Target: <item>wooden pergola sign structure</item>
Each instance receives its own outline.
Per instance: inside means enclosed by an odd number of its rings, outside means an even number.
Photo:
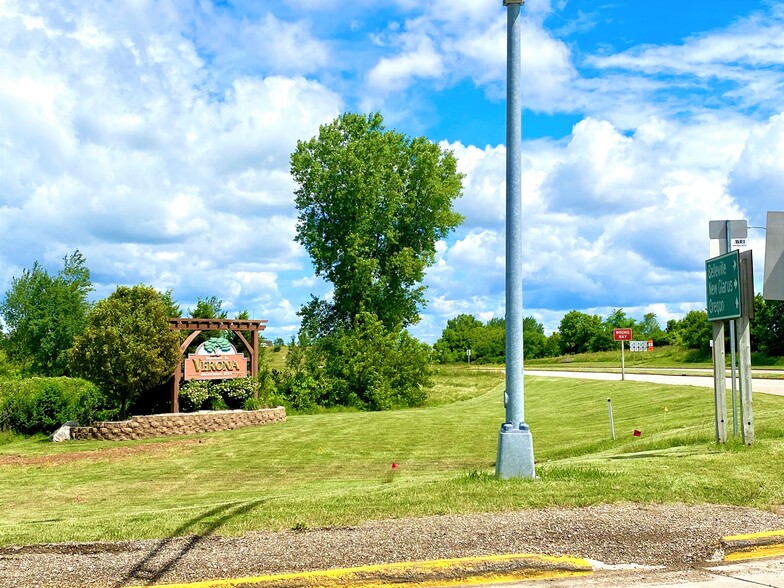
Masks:
[[[183,372],[182,357],[193,340],[203,331],[232,331],[243,344],[250,355],[251,377],[258,377],[259,369],[259,332],[266,329],[267,320],[211,319],[189,318],[173,318],[168,320],[172,330],[185,330],[192,331],[181,345],[179,349],[181,356],[177,364],[172,387],[171,410],[174,414],[179,412],[179,390]],[[251,341],[249,342],[242,332],[251,332]]]

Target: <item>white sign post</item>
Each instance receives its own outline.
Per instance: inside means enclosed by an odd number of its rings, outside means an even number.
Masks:
[[[632,337],[632,328],[614,328],[613,331],[613,339],[621,342],[621,352],[622,350],[621,359],[622,374],[621,381],[625,380],[625,370],[624,341],[631,341]]]

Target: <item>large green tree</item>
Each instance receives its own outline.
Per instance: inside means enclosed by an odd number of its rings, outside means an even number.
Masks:
[[[318,136],[299,142],[291,157],[291,173],[297,185],[295,193],[298,218],[296,239],[309,253],[317,275],[322,276],[335,286],[332,300],[314,298],[302,308],[303,326],[313,337],[352,326],[360,312],[371,312],[389,330],[398,329],[417,322],[425,301],[423,280],[425,269],[434,262],[437,242],[460,224],[463,218],[451,206],[462,190],[462,175],[457,172],[455,156],[424,137],[413,138],[385,128],[381,114],[364,115],[347,113],[320,128]]]
[[[154,288],[142,285],[130,287],[120,286],[107,298],[97,303],[90,314],[88,326],[83,334],[76,338],[69,354],[70,365],[73,372],[97,384],[120,411],[121,416],[127,416],[130,405],[144,392],[165,382],[173,373],[179,357],[179,335],[168,326],[168,308]]]
[[[173,298],[172,290],[170,289],[164,292],[159,292],[159,295],[166,309],[166,314],[171,318],[180,318],[182,315],[182,311],[180,306]]]
[[[222,309],[223,301],[214,295],[206,298],[198,297],[196,306],[188,311],[191,318],[218,319],[226,319],[228,315],[227,311]]]
[[[605,325],[611,330],[617,328],[635,328],[635,322],[633,318],[628,316],[623,309],[613,309],[604,321]]]
[[[484,325],[478,331],[474,343],[474,351],[477,361],[492,363],[503,363],[505,360],[505,345],[506,341],[505,320],[504,318],[493,317]]]
[[[548,355],[548,339],[544,333],[544,325],[538,321],[532,315],[524,318],[523,322],[524,356],[527,359],[534,359],[544,357]]]
[[[85,329],[90,306],[87,300],[88,293],[92,290],[89,270],[82,254],[77,250],[63,258],[63,268],[53,277],[36,261],[31,270],[25,269],[20,277],[14,278],[0,305],[0,313],[9,332],[5,344],[10,359],[19,365],[24,372],[46,376],[68,375],[67,353],[75,337]]]
[[[754,299],[755,315],[751,323],[752,349],[761,351],[770,356],[784,356],[784,301],[766,300],[759,294]]]
[[[704,353],[710,353],[710,346],[713,336],[712,324],[708,319],[707,310],[691,310],[684,318],[679,321],[677,328],[677,336],[682,344],[687,348],[699,350]]]
[[[448,320],[440,338],[434,345],[434,356],[442,363],[454,363],[466,360],[466,353],[469,348],[476,357],[475,345],[478,331],[483,327],[482,323],[471,314],[461,314]]]
[[[561,353],[570,354],[609,350],[614,346],[610,328],[604,323],[599,315],[591,315],[573,310],[565,314],[561,321],[559,326]]]
[[[503,363],[505,359],[505,348],[506,340],[505,319],[495,317],[483,324],[472,315],[462,314],[452,319],[448,320],[440,338],[434,345],[434,357],[442,363],[466,362],[466,350],[471,348],[471,360],[481,363]],[[548,352],[548,339],[544,334],[544,327],[532,315],[523,319],[524,354],[527,360],[546,356]]]

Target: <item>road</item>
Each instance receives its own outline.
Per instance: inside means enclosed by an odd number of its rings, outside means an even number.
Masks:
[[[713,388],[714,384],[713,376],[697,375],[642,374],[626,372],[625,380],[663,384],[686,385]],[[590,371],[558,371],[525,369],[525,374],[531,376],[558,377],[584,379],[611,380],[619,381],[622,376],[618,373]],[[784,396],[784,380],[752,378],[752,392],[771,394]],[[727,389],[731,390],[731,383],[728,377],[727,382]],[[736,387],[740,385],[736,381]]]
[[[605,571],[599,570],[590,576],[553,579],[506,584],[505,587],[530,588],[542,587],[555,588],[671,588],[675,586],[682,588],[751,588],[755,587],[784,588],[784,558],[779,557],[745,562],[737,564],[700,568],[691,568],[679,570],[647,568],[640,568],[633,570],[610,569]]]

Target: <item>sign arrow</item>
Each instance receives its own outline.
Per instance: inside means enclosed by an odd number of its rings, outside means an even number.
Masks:
[[[706,293],[708,316],[709,321],[727,320],[740,317],[740,286],[742,281],[738,273],[739,263],[737,250],[730,253],[724,254],[706,261]]]

